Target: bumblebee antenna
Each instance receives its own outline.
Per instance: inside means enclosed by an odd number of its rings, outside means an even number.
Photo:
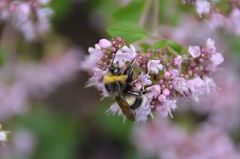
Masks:
[[[125,72],[130,69],[132,65],[136,58],[134,58],[128,65],[125,71],[123,72]]]
[[[136,57],[134,58],[133,59],[128,65],[129,68],[133,63],[135,61]]]

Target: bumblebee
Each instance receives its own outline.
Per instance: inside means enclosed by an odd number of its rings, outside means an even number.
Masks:
[[[135,60],[132,60],[124,71],[122,71],[120,67],[116,66],[112,63],[109,69],[109,73],[108,73],[104,76],[103,80],[105,87],[109,94],[110,94],[115,97],[116,102],[117,102],[121,109],[124,115],[131,121],[135,121],[135,117],[134,110],[138,108],[144,103],[144,99],[142,93],[140,92],[136,92],[132,90],[132,86],[131,84],[133,80],[133,73],[132,64]]]

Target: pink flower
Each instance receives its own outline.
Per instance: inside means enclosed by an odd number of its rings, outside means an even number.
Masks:
[[[209,76],[204,76],[203,79],[205,83],[206,87],[206,92],[209,93],[215,88],[216,88],[216,85],[212,78],[208,77]]]
[[[117,62],[120,67],[124,66],[126,62],[130,62],[131,61],[135,58],[137,54],[133,45],[130,45],[130,48],[126,46],[124,46],[120,49],[117,52],[115,56],[114,61],[115,65]]]
[[[223,58],[222,54],[216,52],[215,42],[211,39],[209,39],[211,38],[207,39],[206,45],[208,50],[211,51],[211,55],[210,60],[212,62],[214,66],[218,66],[219,65],[224,61],[224,56]]]
[[[27,21],[31,13],[30,3],[21,3],[17,6],[16,11],[17,14],[16,15],[19,19],[19,21],[20,19],[22,23],[23,22]]]
[[[13,152],[9,152],[13,155],[14,153],[19,154],[24,154],[24,157],[27,158],[31,158],[31,156],[33,156],[35,148],[36,148],[38,144],[37,136],[31,131],[27,129],[22,128],[19,130],[14,131],[11,135],[11,141],[14,150]]]
[[[51,0],[37,0],[37,2],[43,5],[48,5],[46,4],[50,3]]]
[[[176,78],[173,80],[173,84],[174,88],[175,89],[180,93],[184,95],[189,93],[189,88],[187,82],[184,78]]]
[[[177,100],[166,100],[161,106],[157,107],[157,111],[159,112],[161,117],[167,117],[168,115],[169,114],[172,118],[173,116],[171,112],[171,110],[175,110],[177,108],[176,101]]]
[[[119,49],[116,53],[113,63],[116,64],[117,64],[121,67],[125,65],[126,59],[126,54],[120,50]]]
[[[89,48],[88,51],[90,54],[91,55],[95,57],[100,58],[103,54],[103,53],[100,46],[97,44],[96,43],[94,48],[92,47]]]
[[[101,83],[102,84],[99,84],[96,86],[99,91],[101,91],[101,96],[102,96],[101,100],[106,97],[110,96],[108,92],[105,87],[105,85]]]
[[[209,22],[209,26],[210,26],[212,30],[213,28],[213,30],[218,28],[223,27],[226,25],[227,20],[222,14],[218,13],[213,13]]]
[[[188,51],[194,59],[195,58],[196,58],[200,56],[201,55],[201,51],[199,46],[189,46]]]
[[[166,100],[166,96],[162,94],[158,96],[158,100],[162,102],[165,102]]]
[[[161,90],[161,88],[159,84],[157,84],[152,86],[151,86],[146,89],[148,92],[146,95],[147,97],[151,99],[151,98],[155,98],[160,94]]]
[[[95,85],[96,86],[100,84],[101,84],[102,81],[100,81],[107,72],[98,68],[94,68],[93,70],[93,74],[91,78],[90,78],[88,82],[87,87]]]
[[[150,81],[150,76],[148,74],[144,74],[143,72],[139,75],[138,80],[143,86],[147,85],[151,85],[152,83],[151,79]]]
[[[111,47],[112,45],[112,44],[109,40],[105,39],[101,39],[99,42],[99,46],[104,49],[107,48]]]
[[[164,78],[167,79],[169,79],[171,77],[171,73],[167,71],[164,73]]]
[[[28,90],[27,86],[30,84],[28,82],[27,85],[22,81],[20,80],[18,81],[14,82],[10,85],[9,86],[0,84],[1,89],[0,92],[0,120],[6,120],[15,115],[23,114],[24,113],[28,111],[27,103],[28,101]]]
[[[151,108],[152,108],[150,104],[148,103],[145,104],[137,109],[135,110],[136,122],[146,122],[149,116],[152,116],[152,113]],[[145,100],[147,99],[143,99]],[[146,102],[148,101],[144,101]]]
[[[233,31],[238,35],[240,35],[240,20],[239,22],[240,16],[240,9],[238,8],[234,8],[231,13],[229,18],[227,22],[228,22],[228,30]]]
[[[206,14],[209,13],[211,8],[211,4],[206,0],[197,0],[196,3],[197,12],[198,12],[201,17],[202,14]]]
[[[208,49],[212,52],[216,52],[215,42],[210,38],[208,38],[206,42],[206,45],[207,49]]]
[[[136,56],[137,55],[135,47],[132,45],[130,45],[130,48],[126,46],[124,46],[122,47],[122,51],[126,53],[127,55],[126,54],[127,60],[128,61],[132,61]]]
[[[187,81],[188,86],[191,91],[192,96],[197,103],[199,100],[199,98],[198,97],[203,94],[205,94],[207,89],[205,81],[203,80],[198,76],[193,79]]]
[[[122,115],[122,112],[118,104],[116,103],[115,103],[111,105],[109,109],[106,110],[106,113],[112,115],[116,115],[114,114],[121,115]]]
[[[225,131],[221,131],[214,125],[207,123],[191,132],[187,131],[181,126],[171,122],[167,120],[162,119],[159,121],[155,121],[150,124],[146,124],[140,127],[135,127],[133,137],[136,146],[143,156],[143,158],[148,158],[155,157],[153,158],[174,159],[227,159],[239,159],[239,152],[237,147]]]
[[[183,59],[181,55],[178,55],[174,60],[174,64],[179,67],[181,66]]]
[[[50,22],[50,18],[53,14],[53,10],[45,5],[50,1],[48,0],[39,0],[32,2],[34,1],[25,1],[19,0],[9,1],[1,0],[0,5],[0,20],[4,20],[8,22],[10,22],[9,23],[13,29],[22,33],[25,40],[30,41],[34,40],[34,39],[42,34],[43,34],[50,30],[51,25]]]
[[[168,96],[169,96],[171,92],[170,91],[169,89],[165,88],[163,91],[163,95]]]
[[[171,76],[173,79],[179,76],[179,71],[176,69],[172,69],[170,70]]]
[[[163,69],[163,65],[161,63],[160,65],[160,60],[152,60],[148,62],[147,67],[149,72],[156,74],[158,74],[159,70],[162,70]]]
[[[230,66],[230,69],[225,68],[223,72],[222,70],[216,77],[215,75],[216,81],[220,89],[219,91],[213,91],[205,98],[200,103],[196,104],[195,104],[193,108],[196,109],[197,112],[202,113],[209,113],[210,115],[208,121],[225,131],[235,131],[239,124],[240,120],[239,115],[240,109],[239,105],[240,101],[239,96],[240,92],[240,88],[238,84],[240,79],[237,73],[233,71],[233,70]],[[213,83],[214,85],[209,89],[212,89],[217,86]],[[213,85],[211,83],[207,85]],[[221,78],[223,77],[228,77],[226,78]],[[207,81],[205,78],[203,80]]]
[[[221,64],[224,60],[224,56],[223,58],[222,54],[218,53],[216,53],[212,55],[210,59],[213,63],[216,67],[217,66]]]

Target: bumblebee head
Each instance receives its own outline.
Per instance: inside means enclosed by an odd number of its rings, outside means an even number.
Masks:
[[[109,67],[109,72],[114,75],[121,75],[122,74],[121,69],[120,67],[112,65],[112,66]]]

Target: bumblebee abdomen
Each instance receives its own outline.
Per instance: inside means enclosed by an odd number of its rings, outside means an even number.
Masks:
[[[138,108],[142,105],[143,101],[142,97],[136,97],[136,99],[134,103],[129,107],[134,110]]]
[[[130,94],[126,96],[126,100],[128,103],[131,109],[134,110],[140,107],[143,103],[143,96],[139,95],[136,95]]]

